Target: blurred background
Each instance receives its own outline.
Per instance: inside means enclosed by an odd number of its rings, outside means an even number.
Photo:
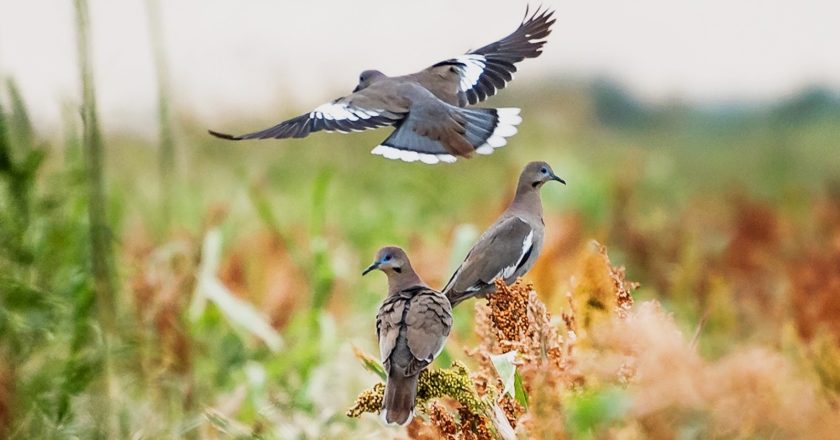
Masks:
[[[751,345],[776,353],[836,408],[840,375],[840,57],[833,56],[840,33],[837,4],[817,1],[675,2],[663,0],[542,3],[557,11],[554,29],[541,57],[520,63],[516,80],[485,105],[522,107],[520,132],[492,156],[435,166],[403,163],[369,155],[388,130],[349,135],[317,134],[303,140],[226,142],[208,136],[207,129],[239,133],[263,128],[350,92],[361,69],[375,68],[394,75],[412,72],[508,35],[522,20],[526,1],[400,3],[372,0],[350,2],[88,1],[0,0],[0,305],[0,437],[221,438],[243,436],[275,438],[375,438],[405,434],[381,427],[373,415],[351,420],[343,415],[358,393],[379,380],[354,360],[353,347],[376,354],[374,315],[387,287],[383,275],[359,276],[380,245],[403,245],[428,283],[440,288],[478,235],[508,203],[520,167],[530,160],[547,160],[569,185],[543,188],[548,241],[538,265],[527,277],[554,315],[567,310],[566,293],[578,291],[593,239],[607,246],[612,262],[626,267],[628,279],[641,283],[635,298],[659,300],[688,338],[700,331],[696,350],[710,363]],[[475,343],[472,304],[457,309],[455,330],[439,363],[447,365]],[[678,413],[688,439],[722,435],[701,402],[686,416],[678,403],[660,410]],[[637,420],[631,411],[606,420],[567,420],[569,432],[595,434]],[[777,433],[779,421],[768,416],[743,436]]]

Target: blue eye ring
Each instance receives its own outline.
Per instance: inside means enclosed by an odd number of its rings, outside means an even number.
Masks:
[[[542,175],[543,174],[547,174],[548,172],[547,168],[543,167],[541,170]]]
[[[386,261],[390,261],[392,258],[392,256],[390,255],[386,255],[383,260]]]

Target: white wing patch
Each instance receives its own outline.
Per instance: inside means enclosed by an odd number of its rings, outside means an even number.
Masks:
[[[473,54],[466,54],[455,58],[456,62],[463,64],[463,66],[459,66],[460,79],[459,89],[464,92],[471,89],[478,83],[479,79],[485,68],[486,63],[486,59],[483,55]]]
[[[523,241],[521,250],[520,255],[516,262],[511,265],[506,267],[496,275],[496,279],[500,277],[506,280],[512,276],[513,276],[517,268],[525,257],[526,254],[531,247],[533,242],[533,229],[528,234]]]
[[[309,117],[313,119],[340,120],[347,120],[352,121],[365,120],[375,116],[379,116],[384,110],[374,109],[368,110],[350,106],[345,102],[335,102],[323,104],[319,106],[309,113]]]
[[[449,154],[435,154],[423,153],[407,150],[403,150],[384,145],[379,145],[370,152],[375,155],[380,155],[389,159],[397,159],[409,162],[419,161],[428,164],[435,164],[440,162],[451,163],[456,162],[456,157]]]
[[[465,293],[470,293],[475,292],[481,290],[481,282],[479,281],[480,282],[473,286],[472,286],[465,290]]]
[[[499,108],[497,111],[498,122],[493,132],[484,144],[483,144],[476,149],[476,153],[484,155],[489,155],[497,148],[505,146],[507,142],[506,138],[514,135],[519,130],[515,127],[523,121],[519,114],[521,109],[515,108]]]

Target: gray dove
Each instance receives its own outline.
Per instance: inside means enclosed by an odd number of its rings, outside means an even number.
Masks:
[[[426,285],[414,271],[404,251],[398,247],[384,247],[377,252],[374,262],[364,271],[364,275],[376,269],[383,271],[388,277],[388,295],[380,307],[376,319],[376,325],[381,358],[387,377],[382,406],[381,417],[385,423],[405,425],[413,418],[419,375],[441,352],[452,325],[451,305],[445,296]]]
[[[469,104],[476,104],[505,87],[517,69],[515,64],[526,58],[535,58],[539,55],[554,22],[552,10],[538,10],[529,16],[526,8],[525,19],[515,31],[503,39],[456,57],[439,62],[417,73],[391,77],[377,70],[366,70],[361,73],[358,84],[351,94],[319,106],[309,113],[287,120],[267,129],[242,135],[232,135],[209,130],[210,134],[227,140],[301,138],[318,131],[335,131],[346,133],[388,126],[397,127],[390,136],[372,150],[373,154],[409,162],[419,161],[424,163],[453,162],[459,157],[470,158],[473,153],[488,154],[507,143],[506,138],[514,135],[521,120],[518,108],[463,108]]]
[[[514,198],[508,207],[493,224],[480,237],[442,291],[449,299],[453,307],[459,303],[471,297],[482,296],[495,291],[494,279],[500,278],[509,284],[529,271],[534,264],[542,248],[544,237],[544,227],[540,188],[548,181],[558,181],[565,184],[564,180],[555,175],[551,167],[546,162],[532,162],[527,164],[520,174]]]

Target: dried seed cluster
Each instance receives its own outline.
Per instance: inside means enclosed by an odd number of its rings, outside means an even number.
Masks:
[[[487,405],[476,392],[468,371],[464,365],[456,361],[449,369],[426,369],[421,372],[418,383],[417,398],[418,406],[422,407],[425,403],[433,399],[444,397],[452,398],[470,413],[479,416],[486,410]],[[384,394],[384,384],[378,383],[371,388],[361,393],[357,398],[354,404],[345,414],[349,417],[358,417],[367,412],[376,414],[380,411]]]

